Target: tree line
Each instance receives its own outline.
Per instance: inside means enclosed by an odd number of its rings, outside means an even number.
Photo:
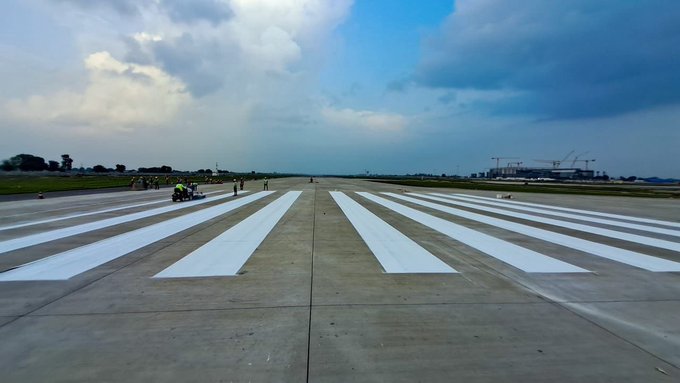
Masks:
[[[0,165],[0,170],[7,171],[13,171],[17,170],[26,171],[68,171],[72,170],[72,166],[73,160],[71,159],[69,154],[63,154],[61,162],[50,160],[46,162],[43,157],[36,156],[29,154],[20,154],[4,160]]]
[[[42,157],[29,154],[19,154],[8,159],[3,160],[0,166],[0,170],[5,171],[24,171],[28,172],[35,171],[68,172],[73,171],[73,160],[69,154],[62,154],[60,162],[52,160],[47,161]],[[96,173],[113,173],[111,172],[123,173],[127,170],[126,166],[122,164],[116,164],[114,168],[107,168],[99,163],[90,169]],[[136,170],[141,173],[173,173],[172,167],[164,165],[159,167],[141,167]],[[80,171],[86,170],[81,168]]]

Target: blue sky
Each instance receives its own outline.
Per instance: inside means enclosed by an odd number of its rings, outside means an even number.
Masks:
[[[496,166],[491,157],[519,157],[525,166],[541,166],[535,159],[560,159],[573,150],[583,158],[598,160],[589,166],[612,175],[680,177],[680,163],[675,154],[680,143],[680,49],[680,3],[669,1],[574,0],[569,2],[482,0],[441,1],[333,0],[131,0],[102,1],[74,0],[9,0],[0,5],[0,95],[1,159],[25,152],[56,160],[65,152],[85,166],[125,164],[129,168],[164,165],[191,170],[219,165],[222,169],[342,174],[375,173],[473,173]]]

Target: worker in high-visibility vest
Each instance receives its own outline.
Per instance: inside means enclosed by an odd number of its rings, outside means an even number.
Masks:
[[[182,197],[179,199],[188,198],[188,195],[186,187],[181,183],[177,183],[175,187],[174,191],[180,195]]]

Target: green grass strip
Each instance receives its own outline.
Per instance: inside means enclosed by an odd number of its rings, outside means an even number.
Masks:
[[[645,197],[646,198],[680,198],[680,191],[663,188],[636,186],[627,187],[623,186],[595,185],[562,185],[529,183],[525,184],[497,184],[481,182],[442,180],[422,180],[404,179],[402,180],[371,180],[377,182],[416,187],[441,188],[454,188],[459,189],[493,191],[511,193],[535,193],[558,194],[584,195],[605,196]]]

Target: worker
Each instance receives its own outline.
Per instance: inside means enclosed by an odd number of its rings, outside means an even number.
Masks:
[[[184,198],[188,198],[188,194],[187,189],[181,182],[176,184],[174,191],[176,194],[177,192],[180,197],[180,200],[183,200]]]

